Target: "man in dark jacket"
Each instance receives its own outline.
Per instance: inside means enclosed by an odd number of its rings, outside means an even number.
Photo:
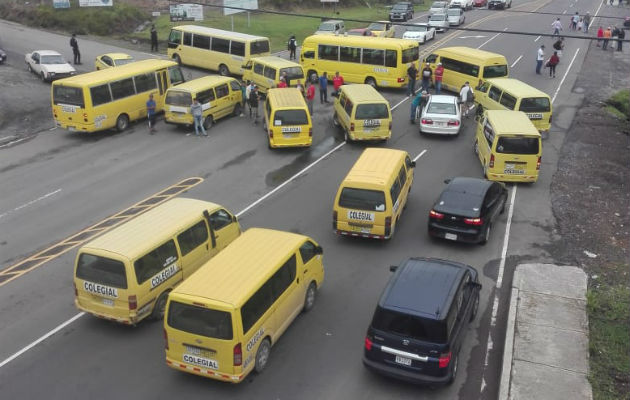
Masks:
[[[70,40],[70,45],[73,51],[74,60],[74,64],[80,65],[81,64],[80,57],[80,53],[78,43],[76,38],[76,34],[72,34],[72,36]]]
[[[295,36],[296,35],[292,35],[289,40],[288,43],[288,49],[290,53],[289,58],[292,59],[296,59],[296,55],[297,43]]]
[[[150,33],[151,35],[151,49],[152,53],[153,51],[158,52],[158,38],[157,31],[154,24],[152,24]]]

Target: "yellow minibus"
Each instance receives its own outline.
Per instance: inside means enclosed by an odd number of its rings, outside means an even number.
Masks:
[[[391,137],[392,127],[392,117],[389,103],[376,89],[366,84],[343,85],[335,96],[334,107],[333,124],[343,130],[346,141],[362,140],[386,140]]]
[[[476,116],[477,124],[474,147],[475,152],[478,156],[483,168],[484,176],[489,180],[509,182],[537,182],[541,164],[542,148],[541,135],[526,114],[520,111],[496,110],[487,110],[481,115]]]
[[[73,76],[69,78],[54,81],[51,88],[52,110],[56,126],[74,132],[94,132],[114,128],[121,132],[127,129],[130,122],[147,117],[146,103],[152,93],[156,106],[156,112],[162,112],[166,90],[185,81],[180,67],[174,62],[165,60],[152,59],[133,62],[129,64]]]
[[[417,41],[403,39],[356,36],[313,35],[306,38],[303,43],[300,54],[300,62],[307,73],[307,77],[320,76],[325,72],[331,81],[337,71],[343,76],[345,83],[364,83],[376,87],[406,87],[408,82],[407,71],[410,63],[414,63],[418,68],[419,52],[419,46]]]
[[[81,310],[97,317],[133,326],[148,316],[159,319],[163,316],[168,292],[198,269],[202,264],[214,256],[240,235],[240,226],[235,216],[220,205],[204,201],[185,198],[174,198],[118,226],[81,247],[76,255],[74,275],[75,305]]]
[[[258,57],[250,59],[243,67],[244,71],[243,76],[243,80],[253,81],[259,88],[259,92],[264,94],[270,89],[278,86],[281,75],[285,72],[289,82],[286,83],[291,87],[295,87],[299,81],[305,86],[304,71],[300,64],[275,56],[269,56],[267,57]]]
[[[264,56],[270,55],[269,38],[193,25],[180,25],[172,28],[169,37],[167,54],[169,58],[181,64],[193,66],[216,71],[221,75],[226,76],[231,74],[242,75],[243,71],[242,67],[251,57]]]
[[[413,181],[415,162],[411,160],[407,152],[400,150],[381,148],[368,148],[364,151],[341,183],[335,198],[333,208],[333,230],[340,235],[380,239],[390,239],[393,235],[407,201]]]
[[[303,96],[297,88],[275,88],[269,90],[264,106],[263,129],[268,136],[268,143],[270,148],[287,147],[304,147],[312,145],[312,120]]]
[[[323,250],[314,240],[304,235],[267,229],[251,228],[169,294],[164,325],[166,363],[170,368],[231,383],[241,383],[251,371],[261,372],[269,360],[271,349],[301,311],[309,311],[314,305],[317,291],[323,283],[324,271],[322,260]]]
[[[165,122],[178,125],[189,126],[194,124],[193,117],[190,109],[193,99],[197,99],[202,106],[203,112],[203,126],[208,129],[219,119],[229,115],[240,116],[242,109],[242,95],[240,83],[235,78],[212,75],[188,81],[182,84],[167,90],[164,109]]]
[[[434,73],[438,63],[442,63],[444,69],[442,85],[442,88],[453,92],[458,93],[467,80],[471,87],[476,87],[486,79],[491,78],[504,77],[508,77],[508,67],[506,58],[503,55],[473,48],[465,47],[449,47],[437,49],[424,59],[422,66],[423,69],[429,62],[430,66]]]

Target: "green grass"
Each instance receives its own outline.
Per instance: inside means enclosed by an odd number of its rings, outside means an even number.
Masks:
[[[269,37],[271,44],[271,51],[275,52],[286,49],[288,39],[291,35],[295,35],[299,46],[304,38],[312,34],[320,24],[320,19],[294,16],[250,13],[250,26],[248,26],[246,13],[234,14],[234,31]],[[369,8],[365,6],[344,8],[338,9],[338,15],[333,13],[331,7],[310,9],[290,10],[295,13],[322,16],[333,18],[348,18],[374,21],[388,19],[388,9],[383,5],[378,4]],[[204,13],[204,21],[192,23],[224,30],[232,30],[231,16],[223,16],[218,10]],[[160,40],[166,40],[172,26],[191,23],[192,22],[179,22],[171,23],[168,15],[162,15],[156,19],[155,24]],[[349,21],[345,24],[347,29],[366,26],[369,24]],[[149,26],[145,31],[131,36],[140,39],[149,40]],[[428,5],[415,6],[416,13],[428,8]]]
[[[630,319],[629,315],[630,305],[630,288],[623,285],[616,286],[601,286],[590,289],[587,295],[587,308],[589,316],[590,334],[589,344],[590,362],[590,369],[589,380],[592,386],[594,400],[613,400],[630,399]]]
[[[630,118],[630,90],[621,90],[609,98],[606,103],[610,105],[605,108],[614,115],[622,119]]]

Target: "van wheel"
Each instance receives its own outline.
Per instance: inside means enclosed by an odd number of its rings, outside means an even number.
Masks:
[[[469,320],[469,322],[472,322],[475,318],[477,314],[479,305],[479,295],[478,292],[475,298],[473,306]]]
[[[315,283],[313,282],[312,281],[306,291],[304,304],[303,311],[306,312],[310,311],[313,307],[315,303],[317,292],[317,288]]]
[[[448,384],[452,384],[455,380],[457,375],[458,369],[458,355],[457,353],[452,361],[451,368],[451,375],[448,381]]]
[[[233,114],[233,116],[237,117],[240,116],[241,112],[242,109],[240,104],[236,104],[234,107]]]
[[[129,117],[125,114],[121,114],[117,119],[116,124],[116,128],[118,132],[122,132],[128,128],[129,124]]]
[[[180,67],[182,63],[180,56],[177,54],[176,54],[173,57],[173,59]]]
[[[227,66],[223,64],[221,64],[218,71],[221,76],[228,76],[230,72]]]
[[[507,200],[508,196],[506,196],[508,195],[504,196],[504,198],[501,210],[500,209],[500,214],[504,214],[504,213],[506,209]]]
[[[204,129],[208,130],[209,129],[213,126],[213,119],[211,115],[207,115],[209,116],[206,116],[203,122]]]
[[[267,365],[269,358],[271,346],[270,345],[269,339],[265,338],[261,343],[258,348],[255,359],[255,370],[257,373],[261,373]]]
[[[344,129],[344,139],[347,143],[351,143],[352,141],[352,140],[349,134],[347,129]]]
[[[478,155],[479,155],[478,141],[476,140],[475,140],[473,148],[475,154]]]
[[[375,88],[377,87],[375,79],[371,77],[367,77],[369,78],[366,78],[365,83]]]
[[[485,245],[488,241],[490,236],[491,228],[491,223],[488,223],[488,224],[484,232],[483,238],[482,239],[479,244],[481,245]]]
[[[163,292],[158,298],[155,303],[153,309],[151,316],[152,319],[158,321],[163,319],[165,311],[167,299],[168,297],[168,292]]]
[[[340,125],[336,111],[333,116],[333,120],[332,121],[335,128],[339,128],[340,126]]]

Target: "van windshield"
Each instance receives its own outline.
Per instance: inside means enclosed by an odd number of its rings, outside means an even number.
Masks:
[[[427,319],[412,315],[400,313],[385,309],[379,306],[376,310],[372,322],[372,328],[384,332],[418,340],[439,343],[446,343],[447,339],[446,322]]]
[[[335,29],[335,24],[333,23],[323,23],[319,26],[318,31],[334,31]]]
[[[291,80],[298,79],[303,79],[304,77],[303,69],[300,67],[289,67],[285,68],[281,68],[280,73],[285,72],[287,73],[287,77]]]
[[[534,155],[539,153],[539,145],[540,141],[538,137],[512,137],[500,136],[496,145],[496,152],[506,154],[515,154]]]
[[[171,301],[169,306],[167,322],[170,327],[186,332],[206,337],[227,340],[231,340],[233,337],[231,314],[227,312],[199,307],[182,303],[175,301]]]
[[[274,119],[274,126],[297,125],[308,125],[308,118],[305,110],[299,109],[295,110],[279,110],[275,112]]]
[[[188,107],[192,104],[192,97],[190,93],[182,91],[170,90],[167,95],[165,100],[165,104],[177,106],[181,106]]]
[[[375,104],[362,104],[358,105],[355,114],[355,119],[359,120],[368,119],[385,119],[389,118],[389,113],[388,108],[386,104],[381,104],[377,103]]]
[[[127,289],[127,279],[124,264],[120,261],[108,258],[85,253],[82,253],[79,257],[76,273],[77,278],[91,282],[113,287],[123,289]]]
[[[483,74],[483,78],[491,78],[504,77],[508,75],[508,69],[507,65],[496,65],[492,66],[488,66],[484,67]]]
[[[383,191],[351,188],[343,188],[339,201],[339,206],[341,207],[361,210],[374,211],[385,211],[385,196]]]
[[[53,103],[56,105],[62,104],[79,106],[83,109],[84,105],[83,91],[81,88],[58,85],[53,86]]]
[[[551,109],[551,105],[548,97],[540,97],[538,98],[523,98],[520,105],[519,110],[526,112],[549,112]]]

